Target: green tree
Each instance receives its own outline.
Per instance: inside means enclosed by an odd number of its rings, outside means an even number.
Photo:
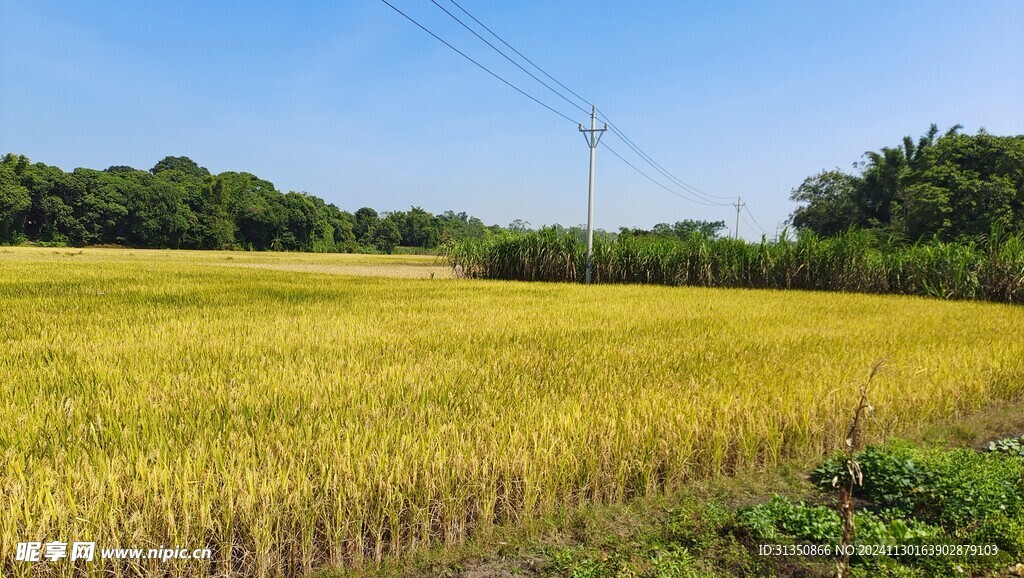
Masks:
[[[200,191],[199,199],[195,199],[191,194],[193,210],[197,213],[199,223],[198,230],[194,235],[194,243],[198,248],[213,249],[229,249],[234,247],[238,241],[236,237],[238,228],[234,214],[235,206],[231,186],[225,186],[225,180],[217,176],[204,179]]]
[[[139,170],[129,166],[121,165],[114,165],[116,166],[111,166],[104,170],[104,172],[111,173],[128,173],[135,172]]]
[[[0,243],[9,243],[15,241],[23,232],[25,218],[32,204],[32,200],[27,188],[22,185],[15,170],[19,160],[12,155],[8,155],[0,165]]]
[[[852,227],[875,229],[894,237],[915,240],[926,238],[952,239],[986,235],[995,230],[1014,232],[1024,231],[1024,136],[998,137],[981,130],[975,135],[962,135],[958,124],[941,136],[935,124],[918,141],[906,136],[901,145],[865,153],[865,161],[858,163],[859,175],[851,175],[838,171],[825,171],[809,178],[793,192],[792,199],[802,204],[790,217],[796,228],[811,230],[822,235],[832,235]]]
[[[322,235],[326,234],[316,205],[306,193],[289,192],[280,197],[284,218],[279,236],[283,238],[282,249],[293,251],[313,251],[314,239],[318,234]],[[333,229],[329,234],[333,244]]]
[[[100,172],[89,169],[76,169],[73,173],[67,175],[68,180],[74,183],[75,194],[72,199],[74,210],[82,229],[82,237],[76,240],[82,244],[124,244],[127,240],[126,220],[129,213],[129,200],[134,191],[130,182],[120,177],[127,172],[117,173]]]
[[[371,235],[373,244],[381,253],[391,254],[401,241],[401,235],[398,226],[394,219],[386,218],[377,223],[373,230]]]
[[[825,236],[835,235],[855,225],[860,224],[860,213],[856,204],[856,197],[860,179],[837,170],[823,172],[807,178],[799,187],[792,192],[791,200],[805,204],[793,212],[790,218],[793,225],[799,229],[808,229]]]
[[[941,196],[935,211],[944,217],[943,223],[921,223],[919,230],[949,238],[985,235],[995,228],[1007,231],[1024,231],[1024,212],[1020,209],[1024,200],[1024,137],[997,137],[982,131],[976,135],[948,134],[940,139],[926,153],[926,162],[918,181],[921,188],[933,194],[925,200]]]
[[[368,207],[364,207],[357,210],[354,216],[354,223],[353,232],[357,241],[367,244],[373,244],[372,233],[376,228],[379,220],[378,212],[373,209]]]
[[[402,239],[402,244],[406,246],[427,248],[438,246],[440,227],[436,218],[430,213],[419,207],[414,206],[407,212],[398,217]]]
[[[200,180],[210,175],[209,170],[200,166],[191,159],[184,156],[180,157],[168,156],[161,160],[152,168],[150,172],[155,175],[166,172],[178,173],[183,176],[177,179],[190,177]]]
[[[190,225],[195,222],[195,215],[185,202],[184,190],[172,182],[142,174],[137,187],[129,202],[129,243],[137,246],[167,248],[180,248],[185,240]]]
[[[507,226],[509,231],[518,232],[524,232],[530,230],[531,224],[528,222],[521,219],[516,219]]]
[[[696,234],[712,238],[718,237],[721,231],[725,230],[726,226],[725,221],[712,221],[684,219],[686,220],[676,222],[673,226],[673,231],[678,238],[686,238]]]
[[[213,189],[216,196],[228,203],[228,212],[232,217],[236,232],[236,238],[241,247],[256,250],[283,249],[281,235],[285,226],[287,215],[280,201],[280,194],[270,182],[261,179],[249,173],[227,172],[218,175],[214,180]]]

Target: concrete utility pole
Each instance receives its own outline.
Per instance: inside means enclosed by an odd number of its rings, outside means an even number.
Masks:
[[[734,238],[738,240],[739,236],[739,231],[740,211],[745,205],[742,201],[740,197],[738,197],[736,203],[732,204],[736,209],[736,226],[734,232]]]
[[[591,122],[590,129],[584,129],[583,125],[579,124],[579,130],[584,136],[590,148],[590,162],[588,208],[587,235],[586,274],[585,278],[586,284],[590,284],[592,279],[593,251],[593,216],[594,194],[596,148],[604,131],[608,129],[606,123],[602,129],[596,128],[596,106],[592,105]]]

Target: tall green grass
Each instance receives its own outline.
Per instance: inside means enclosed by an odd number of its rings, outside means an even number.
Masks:
[[[595,239],[594,274],[598,283],[622,283],[818,290],[919,295],[950,299],[975,299],[1008,302],[1024,302],[1024,236],[995,234],[980,241],[950,242],[933,241],[908,245],[881,239],[869,231],[853,230],[834,237],[820,237],[808,231],[756,243],[730,239],[714,239],[698,234],[684,239],[622,236],[610,243]],[[548,228],[533,232],[508,233],[485,239],[470,239],[448,246],[446,256],[453,265],[461,265],[467,276],[492,279],[571,282],[580,281],[585,270],[585,246],[573,235]]]

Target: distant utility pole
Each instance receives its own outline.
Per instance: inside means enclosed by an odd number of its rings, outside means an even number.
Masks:
[[[734,236],[738,241],[739,235],[739,231],[740,211],[745,205],[742,201],[740,197],[737,197],[737,201],[733,205],[736,209],[736,226],[734,232]]]
[[[596,106],[592,105],[591,122],[591,129],[584,129],[583,125],[579,123],[579,130],[584,136],[590,148],[590,162],[588,208],[587,236],[586,271],[585,278],[586,284],[590,284],[592,279],[593,251],[593,216],[596,148],[604,131],[608,129],[606,123],[602,129],[596,128]]]

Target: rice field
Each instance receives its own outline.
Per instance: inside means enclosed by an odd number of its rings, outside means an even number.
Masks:
[[[576,505],[613,502],[680,489],[688,480],[773,464],[787,456],[817,454],[839,447],[860,384],[877,359],[887,360],[870,387],[875,410],[871,436],[911,429],[1024,395],[1024,308],[1012,305],[859,294],[625,285],[590,286],[454,279],[432,258],[0,247],[0,575],[144,575],[296,576],[330,565],[355,565],[432,543],[458,543],[477,529]],[[168,562],[15,562],[16,543],[30,541],[95,541],[99,547],[211,547],[212,560]]]

